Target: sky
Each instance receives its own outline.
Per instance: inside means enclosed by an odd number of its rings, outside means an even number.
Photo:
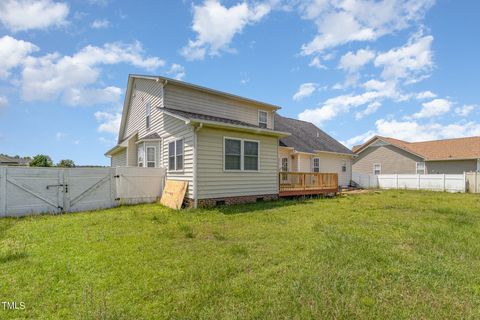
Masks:
[[[376,134],[412,141],[430,140],[480,135],[480,42],[478,38],[480,31],[480,1],[389,0],[382,1],[366,0],[200,0],[196,1],[166,0],[123,1],[117,0],[1,0],[0,5],[0,153],[25,156],[47,153],[55,162],[69,158],[82,165],[109,165],[109,160],[103,154],[116,143],[128,74],[162,75],[281,106],[280,114],[312,122],[349,147],[363,142]]]

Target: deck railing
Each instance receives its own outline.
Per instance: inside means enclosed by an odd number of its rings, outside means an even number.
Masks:
[[[279,183],[280,193],[285,193],[312,194],[318,192],[319,193],[336,191],[338,188],[338,173],[323,173],[301,172],[279,172]]]

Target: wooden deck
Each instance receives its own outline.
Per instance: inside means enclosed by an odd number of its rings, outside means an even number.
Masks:
[[[322,173],[300,172],[279,172],[279,197],[297,196],[308,195],[329,194],[338,192],[338,174],[334,173]]]

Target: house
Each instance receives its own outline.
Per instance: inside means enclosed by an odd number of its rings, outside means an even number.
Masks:
[[[350,160],[352,153],[312,124],[282,117],[277,114],[278,106],[176,80],[155,76],[129,75],[117,145],[105,154],[111,158],[111,166],[165,167],[168,179],[188,182],[186,201],[192,206],[209,206],[221,203],[234,203],[276,199],[282,195],[281,185],[303,190],[309,188],[309,193],[337,192],[338,184],[335,172],[339,174],[345,182],[349,181],[351,169]],[[280,168],[289,171],[307,171],[295,179],[280,179]],[[282,167],[280,153],[288,156],[289,166]],[[327,141],[313,143],[311,139]],[[332,171],[324,175],[325,170]],[[301,142],[302,135],[306,141]]]
[[[357,156],[353,162],[352,168],[354,173],[383,174],[460,174],[466,172],[480,171],[480,137],[472,137],[452,139],[418,142],[408,142],[392,138],[379,136],[375,136],[363,144],[352,149]]]
[[[0,155],[0,166],[28,166],[30,160],[29,158],[11,157],[4,155]]]

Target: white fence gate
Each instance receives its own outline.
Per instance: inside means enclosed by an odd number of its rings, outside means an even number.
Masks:
[[[473,193],[480,193],[480,172],[467,172],[466,175],[468,188],[468,192]]]
[[[160,195],[163,190],[165,171],[160,168],[37,168],[11,167],[0,167],[0,216],[22,216],[40,213],[52,213],[71,212],[109,208],[124,203],[133,203],[154,202]]]
[[[425,175],[415,174],[388,174],[374,175],[370,174],[352,173],[352,180],[362,187],[367,188],[394,189],[432,190],[433,191],[462,192],[466,192],[466,178],[465,174],[429,174]]]

